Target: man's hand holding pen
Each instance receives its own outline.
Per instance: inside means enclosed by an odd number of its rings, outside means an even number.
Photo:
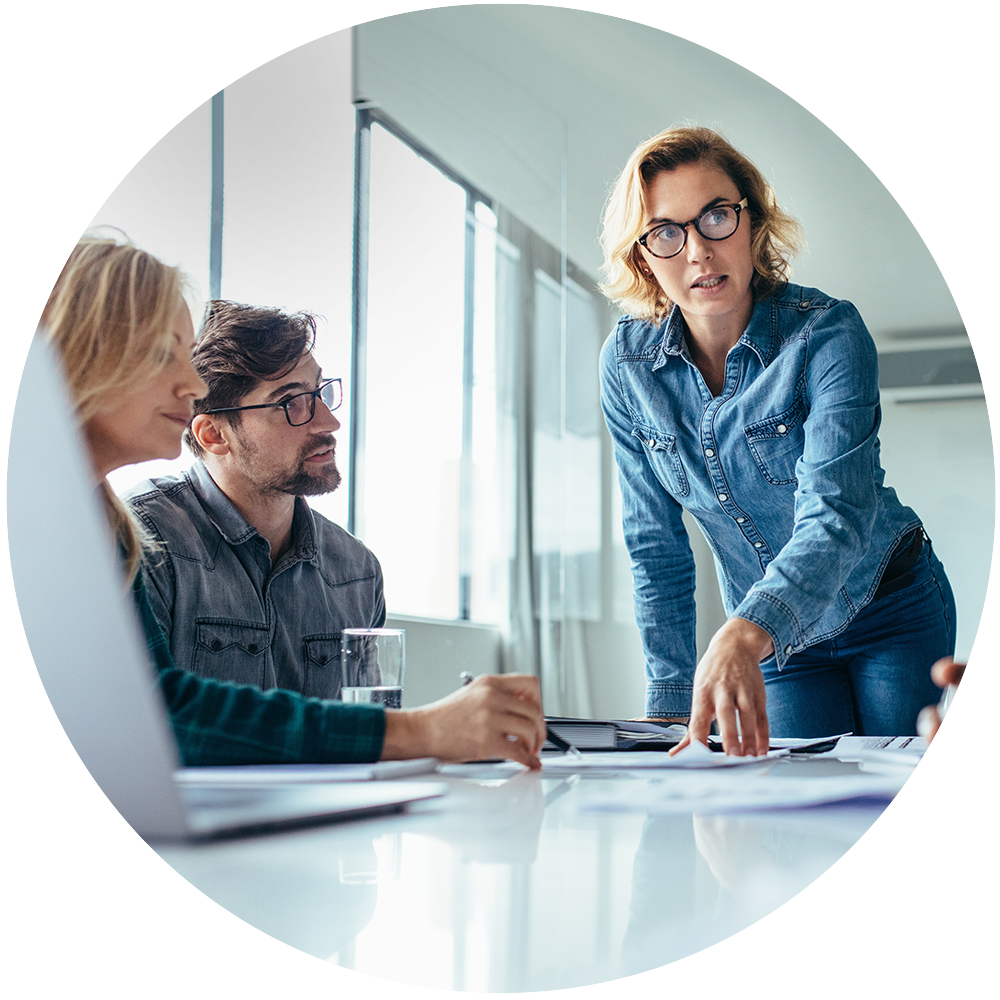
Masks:
[[[955,691],[965,672],[966,664],[956,663],[952,657],[946,657],[936,661],[931,670],[932,680],[945,691],[938,704],[925,707],[917,718],[917,732],[929,742],[934,738],[942,722]]]
[[[452,762],[497,758],[513,759],[532,769],[541,768],[538,753],[546,737],[538,678],[528,675],[509,674],[505,675],[483,675],[465,682],[458,690],[434,703],[407,711],[386,711],[386,729],[383,747],[383,758],[397,757],[430,756]]]

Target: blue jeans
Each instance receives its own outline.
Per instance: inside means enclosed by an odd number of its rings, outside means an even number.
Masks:
[[[956,611],[951,586],[928,541],[911,571],[915,580],[904,589],[886,595],[862,608],[845,632],[791,656],[779,673],[773,656],[761,663],[767,691],[767,710],[771,737],[810,738],[849,732],[859,735],[908,735],[916,733],[916,719],[921,707],[938,702],[941,692],[930,679],[930,666],[940,657],[955,653]]]

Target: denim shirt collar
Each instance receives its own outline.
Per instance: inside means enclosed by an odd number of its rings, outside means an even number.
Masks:
[[[240,545],[260,536],[256,528],[245,519],[229,498],[218,486],[202,461],[197,459],[187,471],[194,491],[213,524],[229,545]],[[316,556],[316,549],[311,512],[305,500],[296,496],[293,517],[292,532],[294,560],[299,561],[313,561]]]
[[[774,311],[777,302],[773,296],[759,301],[755,305],[748,325],[735,346],[748,346],[758,357],[763,367],[767,367],[777,354],[780,346],[775,330]],[[663,336],[652,370],[656,370],[665,364],[668,356],[679,356],[690,361],[685,335],[686,327],[681,311],[675,303],[663,325]]]

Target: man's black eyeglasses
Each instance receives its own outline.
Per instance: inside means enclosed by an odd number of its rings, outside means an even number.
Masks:
[[[293,395],[277,402],[242,406],[219,408],[203,411],[207,414],[213,414],[278,407],[283,409],[287,422],[292,426],[299,426],[307,424],[314,418],[317,397],[321,399],[325,406],[333,412],[342,404],[342,382],[339,377],[323,381],[315,390]]]

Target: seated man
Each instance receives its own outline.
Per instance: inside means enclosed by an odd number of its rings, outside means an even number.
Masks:
[[[153,612],[166,634],[176,666],[208,678],[292,690],[310,696],[337,698],[340,687],[340,632],[347,627],[381,627],[386,619],[381,570],[376,557],[352,535],[310,508],[304,497],[329,493],[339,486],[334,434],[341,426],[332,412],[340,403],[340,381],[325,379],[312,353],[316,320],[310,315],[220,301],[211,303],[192,358],[209,392],[195,404],[185,440],[198,459],[182,476],[160,478],[137,485],[124,497],[161,550],[149,560],[148,593]]]

